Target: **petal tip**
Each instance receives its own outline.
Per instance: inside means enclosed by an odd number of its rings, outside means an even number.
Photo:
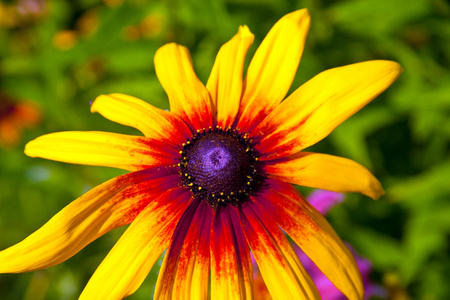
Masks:
[[[373,200],[377,200],[382,196],[386,193],[385,192],[382,187],[381,183],[377,180],[374,181],[376,182],[372,182],[371,185],[370,190],[366,195],[373,199]]]
[[[400,64],[394,61],[386,60],[374,60],[372,61],[367,61],[378,65],[379,69],[381,70],[385,70],[387,74],[392,74],[392,81],[395,81],[400,75],[404,70]]]
[[[157,55],[161,55],[161,53],[172,50],[183,49],[187,50],[187,48],[183,46],[173,42],[165,44],[164,45],[157,49],[156,53],[155,54],[155,60]]]
[[[97,108],[99,104],[99,102],[104,98],[108,96],[106,95],[99,95],[99,97],[98,95],[92,103],[91,102],[90,108],[90,112],[93,113],[98,112],[98,108]]]
[[[35,158],[35,157],[39,157],[38,151],[39,145],[38,147],[41,136],[36,138],[30,141],[25,145],[24,152],[27,156]]]
[[[33,141],[28,142],[25,146],[24,151],[24,152],[27,156],[32,157],[36,157],[33,154],[32,147]]]
[[[96,97],[94,101],[92,101],[90,108],[91,113],[95,113],[96,112],[101,113],[102,109],[102,105],[109,100],[111,100],[111,98],[120,98],[127,97],[126,95],[118,93],[112,93],[110,94],[102,94]]]
[[[396,78],[397,78],[402,74],[404,70],[402,66],[398,63],[393,61],[391,62],[392,64],[392,68],[397,75]]]
[[[286,15],[286,17],[287,17],[297,22],[302,21],[310,22],[310,17],[309,10],[306,8],[298,10]]]
[[[241,26],[239,26],[238,34],[242,36],[243,37],[252,37],[255,35],[253,35],[248,27],[249,26],[243,25]]]

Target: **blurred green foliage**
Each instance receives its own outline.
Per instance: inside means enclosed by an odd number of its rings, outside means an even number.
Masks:
[[[312,17],[312,23],[304,55],[291,91],[316,74],[329,68],[372,59],[387,59],[399,62],[405,70],[399,80],[376,100],[336,129],[328,138],[314,146],[311,150],[351,158],[368,167],[381,180],[387,194],[376,202],[359,195],[348,195],[346,201],[329,214],[330,221],[343,239],[351,243],[360,254],[369,258],[374,264],[374,280],[387,287],[391,299],[450,299],[450,260],[449,256],[450,208],[450,6],[445,0],[297,0],[189,0],[145,1],[96,0],[58,1],[0,1],[0,91],[19,101],[32,101],[40,107],[43,119],[38,126],[24,131],[19,143],[0,149],[0,249],[6,248],[21,240],[38,228],[63,207],[89,189],[112,177],[124,173],[119,170],[66,164],[27,157],[22,153],[26,142],[45,133],[69,130],[100,130],[137,135],[135,130],[118,125],[89,112],[90,102],[101,94],[117,92],[133,95],[161,108],[168,108],[167,98],[155,75],[153,61],[154,52],[165,43],[174,41],[190,48],[198,77],[206,82],[216,54],[222,44],[236,33],[239,25],[246,24],[255,35],[255,42],[249,54],[249,58],[272,25],[286,13],[307,7]],[[65,263],[45,270],[23,274],[0,274],[0,299],[76,299],[89,278],[123,231],[121,227],[94,242]],[[159,266],[156,266],[142,286],[130,299],[148,299],[152,293]],[[306,193],[310,190],[299,188]]]

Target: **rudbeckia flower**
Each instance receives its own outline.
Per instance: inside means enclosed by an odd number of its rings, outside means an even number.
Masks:
[[[72,163],[113,167],[131,171],[98,186],[71,203],[38,230],[20,243],[0,252],[0,272],[25,272],[49,267],[65,261],[91,242],[116,227],[131,224],[94,273],[81,295],[80,299],[119,299],[131,294],[139,287],[159,256],[166,250],[154,293],[154,299],[190,298],[195,299],[246,299],[253,297],[251,250],[273,299],[316,299],[320,297],[311,279],[299,261],[284,232],[305,252],[342,293],[350,299],[362,299],[364,293],[362,280],[353,256],[321,214],[313,208],[291,184],[295,184],[341,192],[359,192],[376,199],[383,193],[381,185],[367,169],[350,160],[328,155],[301,151],[325,137],[336,127],[387,88],[402,73],[398,63],[387,61],[370,61],[324,71],[307,82],[285,99],[299,64],[310,22],[308,10],[299,10],[285,16],[274,25],[257,50],[243,79],[244,58],[254,38],[246,26],[241,27],[236,35],[220,49],[206,86],[196,77],[188,50],[178,44],[168,44],[160,48],[155,55],[156,73],[169,98],[171,112],[159,109],[137,98],[120,94],[98,96],[90,109],[111,120],[140,130],[144,136],[132,136],[102,132],[64,132],[45,135],[30,142],[25,149],[26,155]]]

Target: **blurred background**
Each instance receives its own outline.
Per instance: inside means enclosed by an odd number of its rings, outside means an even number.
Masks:
[[[143,0],[79,0],[75,1],[1,0],[0,5],[0,249],[4,249],[20,241],[41,226],[63,207],[93,187],[124,172],[107,168],[73,165],[27,157],[23,152],[26,142],[45,133],[70,130],[100,130],[137,135],[135,130],[111,122],[89,111],[91,101],[101,94],[117,92],[133,95],[163,109],[169,108],[167,98],[155,75],[153,61],[154,52],[165,43],[174,41],[190,48],[197,75],[205,83],[219,48],[236,33],[239,25],[246,24],[255,35],[255,42],[248,56],[248,60],[273,24],[285,14],[301,8],[308,8],[313,19],[302,61],[291,91],[316,74],[326,69],[371,59],[387,59],[399,62],[405,70],[399,79],[383,94],[310,150],[350,158],[368,167],[383,184],[387,194],[377,201],[355,194],[348,194],[344,202],[332,209],[327,217],[341,237],[373,263],[372,280],[385,288],[389,299],[450,299],[450,154],[450,6],[446,0],[297,0],[184,0],[149,1]],[[125,229],[119,228],[94,242],[65,263],[45,270],[22,274],[0,274],[0,299],[76,299],[94,271]],[[150,299],[159,266],[156,266],[141,287],[130,299]],[[311,190],[298,188],[307,195]]]

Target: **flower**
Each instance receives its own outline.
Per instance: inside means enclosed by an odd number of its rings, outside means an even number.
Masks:
[[[210,299],[252,298],[253,278],[250,248],[272,297],[276,299],[315,299],[320,297],[311,279],[305,271],[284,234],[285,231],[349,299],[363,299],[363,284],[353,256],[321,214],[300,195],[291,183],[341,192],[359,192],[376,199],[383,193],[381,185],[367,169],[349,159],[300,151],[325,137],[337,126],[387,88],[399,75],[402,69],[397,63],[388,61],[370,61],[329,70],[321,73],[300,87],[282,102],[286,95],[297,70],[310,22],[308,11],[304,9],[286,15],[274,25],[257,50],[248,68],[246,78],[242,80],[245,55],[254,38],[246,26],[241,27],[236,35],[220,49],[206,86],[202,84],[195,74],[189,52],[185,47],[172,43],[161,47],[154,56],[156,73],[169,98],[170,112],[159,109],[131,96],[116,94],[99,96],[91,106],[91,112],[98,112],[108,119],[140,130],[145,137],[101,132],[62,132],[45,135],[30,142],[25,149],[26,155],[72,163],[113,167],[132,171],[101,184],[68,205],[41,228],[20,243],[0,252],[0,272],[25,272],[53,266],[71,257],[92,241],[116,227],[131,224],[95,272],[82,293],[81,299],[117,299],[132,294],[140,285],[161,253],[167,249],[155,288],[155,299],[177,298]]]
[[[344,195],[340,193],[332,192],[333,191],[319,190],[319,189],[310,193],[307,199],[312,206],[319,211],[323,215],[327,214],[329,210],[335,206],[336,204],[341,203],[344,199]]]
[[[347,299],[332,283],[314,264],[302,250],[297,245],[293,244],[293,248],[303,266],[312,279],[323,299],[332,300],[343,300]],[[365,292],[365,296],[364,299],[368,299],[374,296],[385,297],[387,292],[381,287],[371,282],[370,277],[370,273],[372,269],[372,265],[370,261],[363,257],[359,256],[351,246],[347,244],[348,247],[354,256],[358,267],[362,275]],[[310,204],[321,213],[325,214],[337,204],[344,200],[344,194],[323,190],[315,190],[307,198]],[[254,270],[254,279],[255,287],[254,291],[256,299],[267,300],[272,299],[266,287],[255,262],[252,259]]]
[[[17,101],[5,94],[0,92],[0,147],[7,148],[17,145],[19,143],[23,129],[33,127],[41,121],[41,113],[37,106],[31,102],[21,101]]]
[[[47,14],[48,10],[48,5],[45,0],[19,0],[9,4],[7,1],[5,5],[4,2],[0,2],[0,27],[7,27],[5,28],[18,27],[23,26],[40,19]]]

